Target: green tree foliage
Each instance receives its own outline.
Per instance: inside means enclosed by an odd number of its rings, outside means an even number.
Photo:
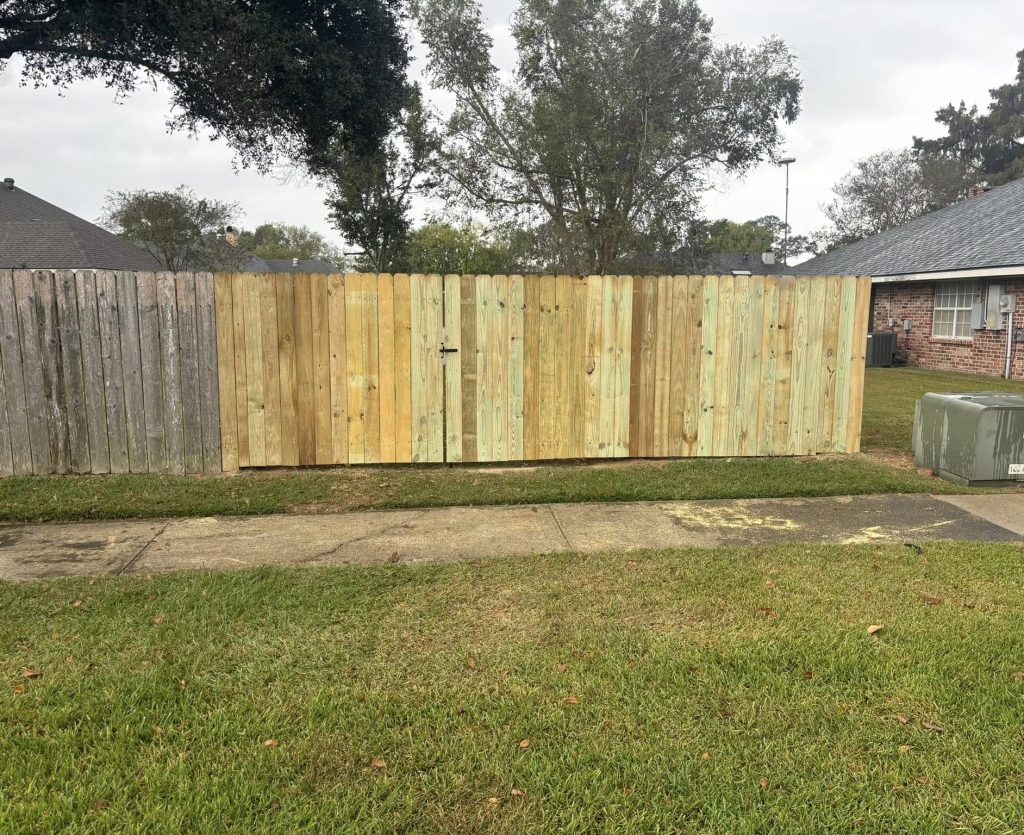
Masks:
[[[654,239],[663,248],[667,238],[679,242],[693,216],[701,183],[713,168],[737,174],[776,154],[780,141],[780,122],[792,122],[798,114],[801,86],[792,55],[779,39],[767,39],[752,49],[715,43],[711,23],[694,0],[639,0],[629,4],[608,0],[523,0],[513,19],[512,32],[519,54],[514,79],[504,82],[491,60],[492,43],[476,0],[420,0],[415,9],[429,54],[429,69],[436,86],[455,95],[456,105],[447,127],[440,164],[442,195],[455,204],[486,211],[493,220],[550,224],[560,243],[562,268],[574,272],[608,271],[622,252],[637,251]]]
[[[708,248],[711,252],[724,253],[761,253],[771,250],[776,234],[776,226],[765,223],[763,219],[755,220],[739,223],[725,219],[710,223],[709,231]]]
[[[259,225],[253,232],[245,231],[241,232],[238,244],[239,248],[265,259],[318,259],[337,264],[341,263],[344,257],[342,252],[322,235],[305,226],[298,226],[281,223],[268,223]]]
[[[968,108],[963,101],[957,107],[951,103],[937,112],[936,120],[946,131],[945,135],[935,139],[914,138],[914,150],[923,157],[944,161],[960,171],[967,180],[966,186],[973,185],[982,180],[998,185],[1024,176],[1024,50],[1017,53],[1017,73],[1014,81],[990,90],[990,101],[987,112],[982,113],[976,105]]]
[[[238,269],[248,259],[248,253],[227,241],[223,233],[240,211],[237,204],[199,198],[188,188],[181,186],[173,191],[148,191],[144,190],[109,192],[106,197],[104,211],[99,222],[115,233],[148,249],[167,270],[178,271],[193,269]]]
[[[870,236],[904,224],[956,201],[963,188],[963,180],[958,168],[939,159],[924,159],[910,150],[891,150],[875,154],[857,162],[853,170],[833,187],[835,198],[822,208],[829,220],[829,226],[819,233],[830,249],[849,244]]]
[[[418,90],[413,89],[404,111],[394,131],[377,152],[368,155],[355,153],[343,145],[338,144],[322,170],[332,189],[327,203],[330,219],[348,241],[362,249],[361,263],[374,271],[391,271],[401,255],[410,226],[409,212],[412,195],[430,186],[425,174],[437,147],[437,136],[432,130]]]
[[[442,222],[432,222],[424,225],[410,233],[405,243],[402,262],[404,271],[412,273],[467,274],[511,274],[517,271],[508,240],[495,239],[479,224],[468,223],[458,226]]]
[[[280,151],[302,162],[316,161],[333,141],[361,151],[376,149],[405,97],[406,42],[398,20],[398,0],[293,0],[0,0],[0,71],[13,55],[23,56],[22,78],[31,84],[64,87],[79,79],[101,78],[118,94],[131,93],[140,79],[163,81],[170,91],[177,114],[169,121],[172,127],[194,131],[203,126],[228,142],[244,163],[266,167]]]
[[[783,220],[772,214],[757,219],[740,223],[725,219],[714,221],[707,225],[705,235],[707,240],[703,247],[710,253],[756,253],[772,252],[779,258],[783,258],[787,246],[786,225]],[[790,227],[788,241],[788,259],[805,254],[818,254],[819,246],[814,237],[805,235],[795,235]]]

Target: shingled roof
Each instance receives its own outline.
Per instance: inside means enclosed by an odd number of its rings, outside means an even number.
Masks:
[[[339,272],[339,268],[336,264],[320,259],[266,259],[253,255],[244,267],[244,272],[263,273],[318,273],[327,274]]]
[[[0,269],[77,269],[162,270],[160,262],[147,251],[18,187],[9,179],[0,184]]]
[[[793,268],[794,272],[813,275],[846,274],[889,276],[977,269],[1024,266],[1024,179],[1020,179],[930,214],[904,225],[807,261]]]

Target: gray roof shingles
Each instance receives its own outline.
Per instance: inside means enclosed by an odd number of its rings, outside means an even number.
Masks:
[[[244,267],[244,271],[258,273],[322,273],[327,274],[339,272],[338,266],[324,260],[316,259],[299,259],[297,264],[291,259],[266,259],[253,255]]]
[[[912,222],[810,260],[794,267],[793,271],[802,274],[849,274],[885,276],[1024,265],[1024,179],[1020,179],[922,217]]]
[[[77,269],[162,270],[160,262],[147,251],[18,187],[0,183],[0,269]]]
[[[753,275],[780,275],[787,271],[780,262],[772,264],[765,264],[761,253],[738,253],[724,252],[715,254],[710,257],[709,269],[715,274],[726,274],[734,272],[749,272]]]

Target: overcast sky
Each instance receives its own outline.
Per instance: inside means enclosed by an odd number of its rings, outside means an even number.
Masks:
[[[751,44],[768,34],[780,34],[797,56],[805,85],[800,119],[787,130],[786,150],[799,160],[792,169],[790,219],[796,232],[813,231],[824,223],[818,206],[829,198],[831,185],[848,170],[853,160],[883,149],[908,145],[913,135],[935,135],[934,111],[949,101],[988,104],[988,88],[1011,81],[1016,71],[1015,53],[1024,47],[1024,3],[1016,0],[707,0],[702,8],[714,18],[716,40]],[[308,183],[280,183],[273,178],[232,170],[232,152],[222,143],[166,133],[167,95],[144,89],[118,104],[101,82],[81,82],[62,93],[21,87],[14,64],[0,75],[0,177],[13,176],[21,187],[84,217],[95,220],[108,190],[173,188],[183,183],[205,196],[241,203],[246,228],[270,220],[309,225],[338,241],[325,216],[323,191]],[[721,180],[705,198],[706,214],[741,221],[771,213],[783,215],[783,172],[765,165],[742,180]],[[515,54],[505,33],[515,0],[485,0],[485,8],[499,49],[495,59],[502,68],[512,68]],[[420,75],[423,61],[416,59],[412,74]]]

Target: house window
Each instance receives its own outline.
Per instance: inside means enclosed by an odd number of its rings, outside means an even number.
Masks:
[[[971,339],[971,315],[972,305],[975,300],[977,291],[975,281],[950,281],[937,284],[935,288],[933,322],[933,337]]]

